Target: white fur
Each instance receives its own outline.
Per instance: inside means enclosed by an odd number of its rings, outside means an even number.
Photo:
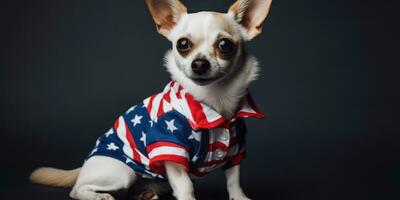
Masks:
[[[103,156],[93,156],[85,162],[81,170],[77,180],[70,194],[71,198],[83,200],[114,200],[110,194],[104,193],[101,194],[96,191],[115,191],[123,189],[128,189],[137,178],[133,170],[122,162],[112,158]]]
[[[244,193],[240,185],[240,166],[238,165],[226,170],[225,173],[227,185],[227,188],[230,200],[250,200]]]
[[[166,162],[165,164],[166,174],[167,172],[169,182],[174,192],[174,196],[179,200],[195,200],[194,193],[193,185],[188,174],[185,170],[183,166],[175,163],[170,162]]]

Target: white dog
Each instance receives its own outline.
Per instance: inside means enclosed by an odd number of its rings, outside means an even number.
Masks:
[[[239,183],[239,163],[245,156],[245,127],[243,117],[264,117],[256,108],[247,90],[249,85],[258,75],[257,61],[244,50],[244,43],[252,39],[261,33],[262,24],[270,10],[271,0],[237,0],[229,9],[228,13],[207,12],[189,13],[184,5],[177,0],[145,0],[157,27],[158,32],[172,42],[173,48],[166,55],[166,66],[173,79],[162,92],[157,94],[132,107],[117,120],[111,129],[97,140],[95,147],[81,168],[68,171],[51,168],[38,168],[30,177],[33,182],[48,185],[64,187],[73,187],[70,196],[75,199],[86,200],[114,200],[110,193],[130,188],[137,181],[147,177],[155,184],[167,179],[177,200],[195,200],[191,178],[202,176],[220,167],[224,168],[227,181],[227,189],[231,200],[249,200],[243,192]],[[139,199],[157,199],[160,191],[149,184],[148,190],[140,195]]]

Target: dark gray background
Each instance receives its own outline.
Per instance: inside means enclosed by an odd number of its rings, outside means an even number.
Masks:
[[[255,199],[394,199],[398,198],[399,169],[395,162],[398,158],[397,121],[391,116],[397,116],[392,109],[397,102],[397,87],[390,81],[397,79],[395,73],[380,73],[374,66],[398,66],[379,56],[394,58],[397,49],[386,42],[387,38],[397,34],[385,29],[396,25],[393,1],[378,5],[371,1],[319,0],[301,1],[275,0],[261,36],[247,45],[248,50],[258,57],[262,69],[260,79],[252,84],[250,89],[257,104],[270,118],[263,120],[248,120],[248,157],[242,168],[242,183],[247,194]],[[0,116],[1,140],[1,187],[0,199],[67,199],[68,190],[43,187],[28,183],[27,177],[34,168],[45,165],[63,168],[79,167],[94,143],[96,137],[108,130],[115,118],[129,107],[161,89],[170,79],[163,66],[163,55],[172,44],[158,34],[143,1],[79,1],[45,0],[40,1],[13,1],[1,3],[1,51],[0,74],[1,112]],[[198,199],[227,199],[224,189],[224,180],[221,172],[217,172],[196,183]],[[205,10],[225,11],[233,1],[185,0],[190,12]],[[384,82],[389,95],[375,85]],[[389,16],[393,23],[383,18]]]

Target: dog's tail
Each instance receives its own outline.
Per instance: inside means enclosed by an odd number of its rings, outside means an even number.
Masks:
[[[72,187],[75,183],[78,176],[81,168],[79,168],[71,170],[64,170],[53,168],[45,167],[41,167],[32,172],[32,173],[29,178],[31,182],[44,185],[59,187]]]

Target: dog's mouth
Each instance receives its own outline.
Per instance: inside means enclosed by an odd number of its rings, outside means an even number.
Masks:
[[[191,78],[192,81],[199,85],[207,85],[215,81],[216,80],[218,79],[216,78]]]
[[[220,80],[224,77],[225,73],[217,73],[217,74],[205,76],[187,76],[196,84],[202,86],[208,85],[212,83],[214,83]]]

